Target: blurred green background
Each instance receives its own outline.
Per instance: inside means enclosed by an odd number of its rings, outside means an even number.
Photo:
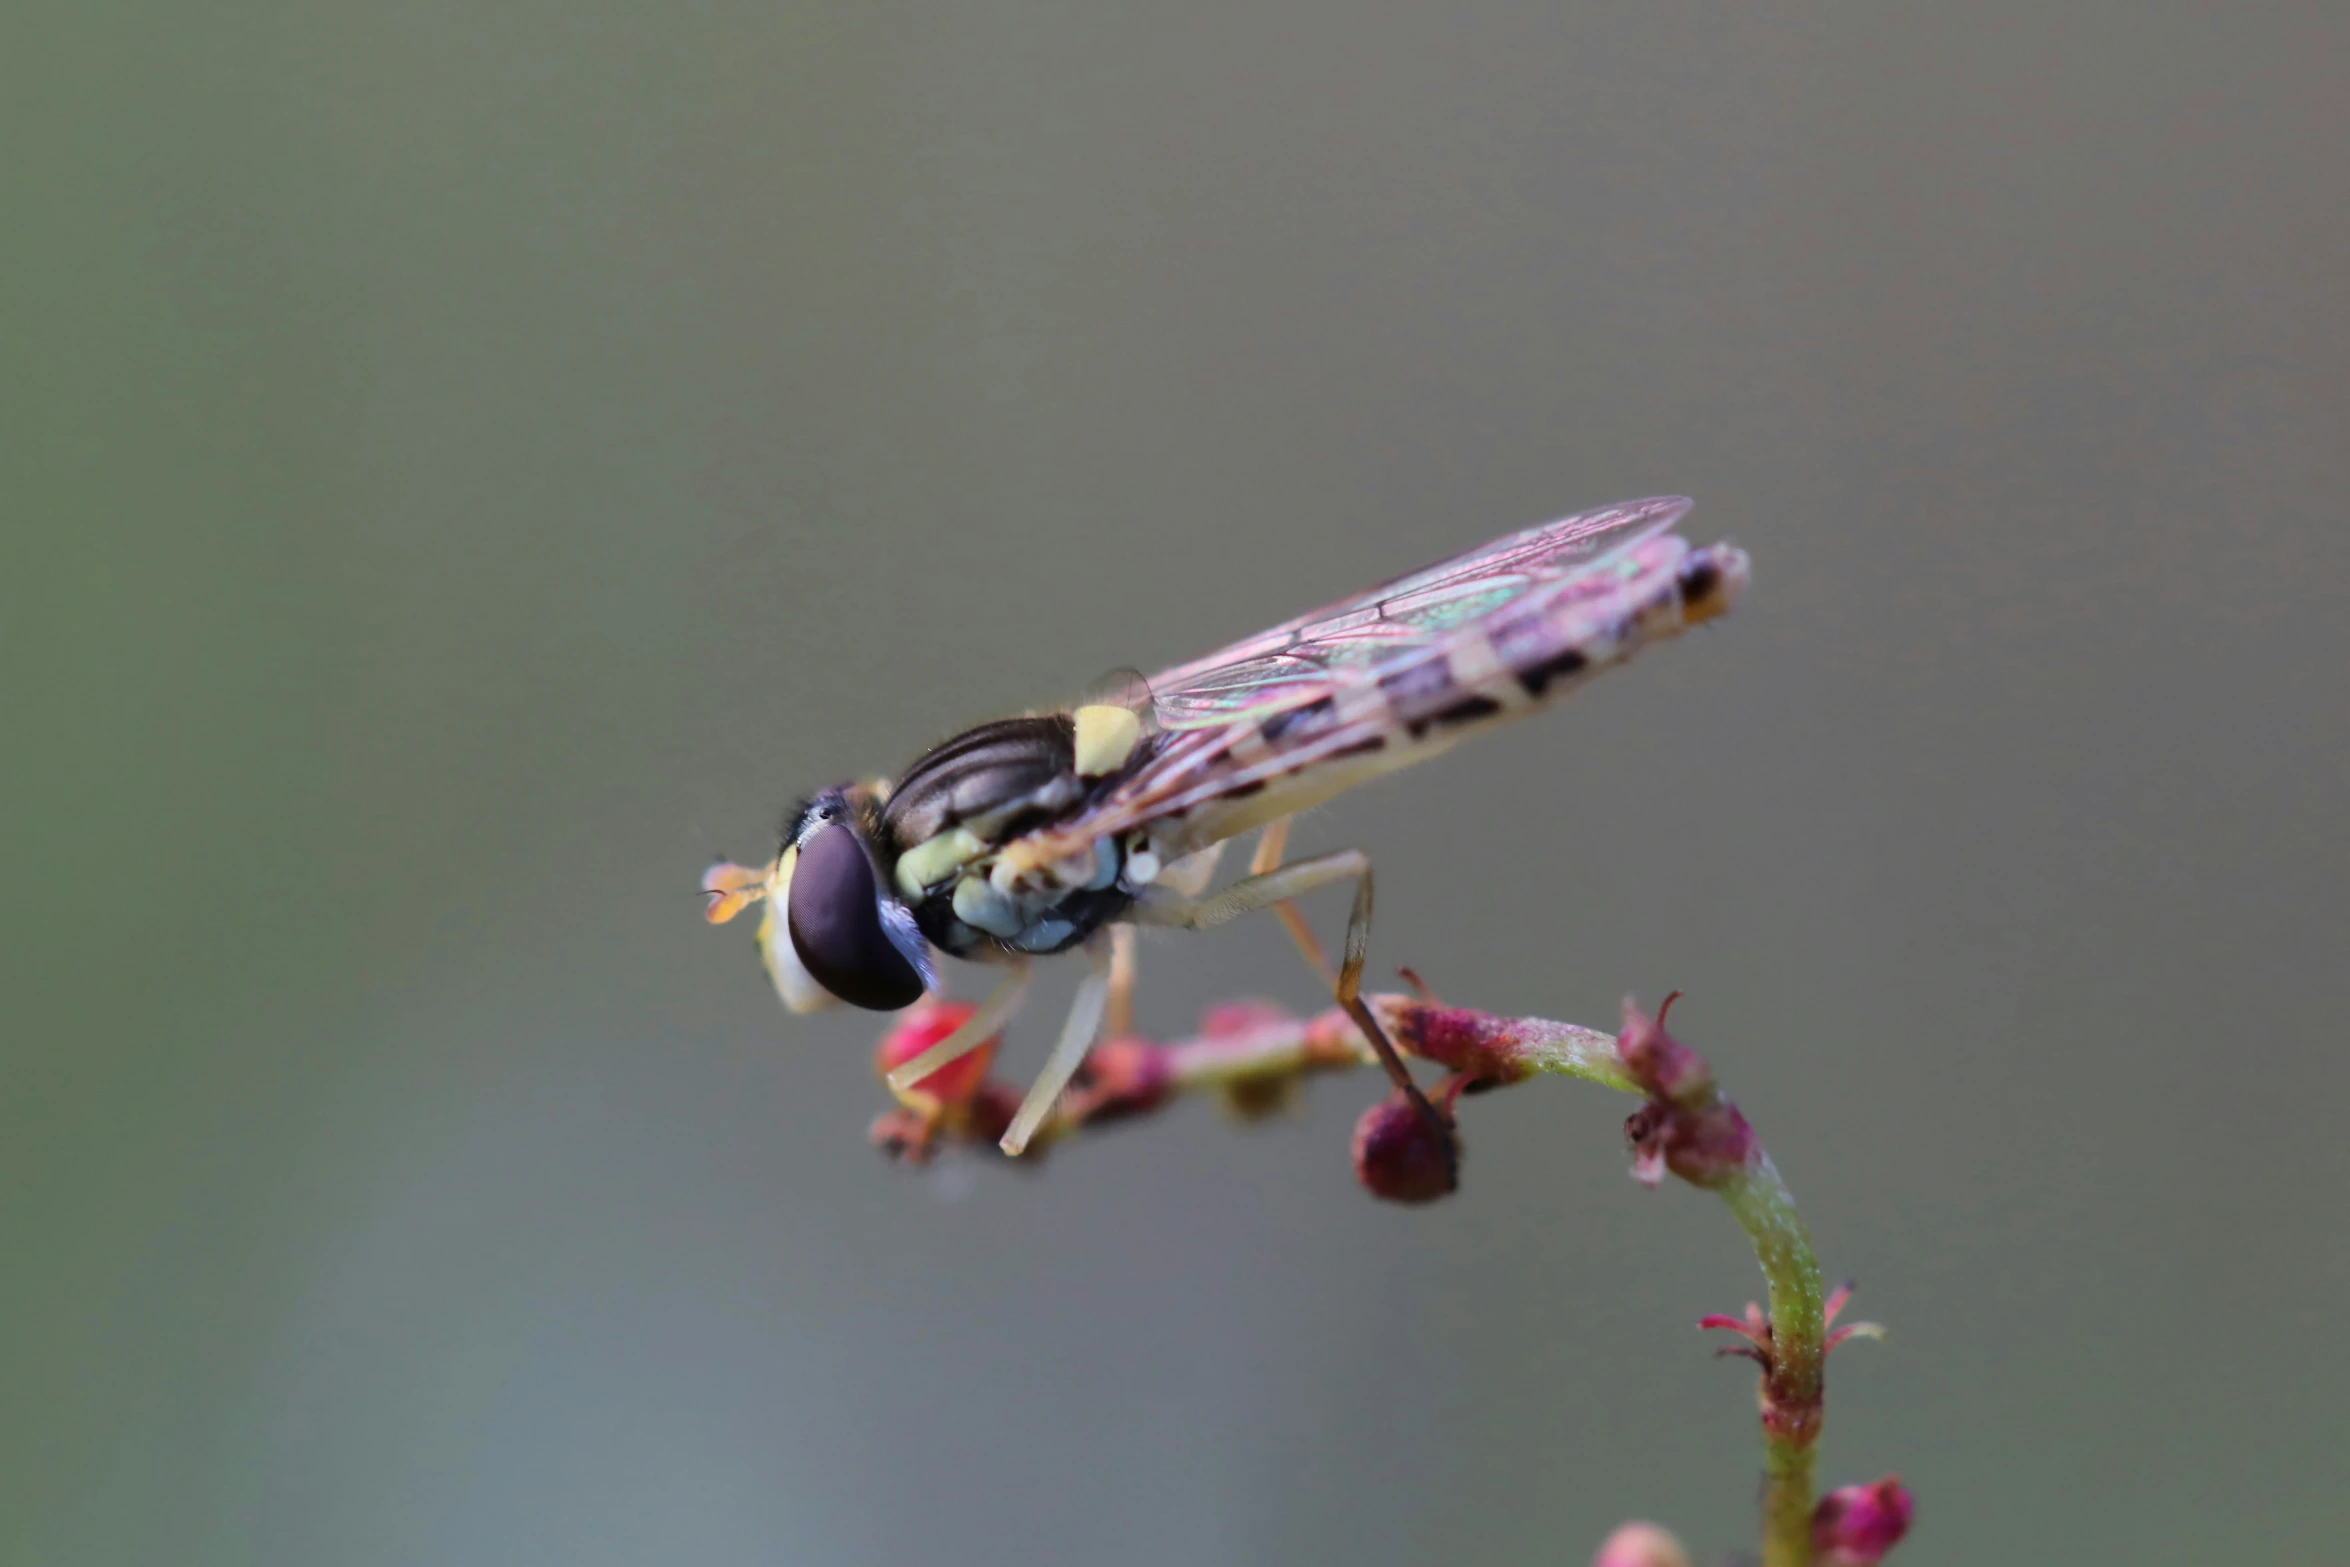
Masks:
[[[712,854],[757,855],[796,792],[899,763],[951,728],[1199,650],[1500,531],[1631,494],[1693,493],[1692,537],[1750,548],[1755,585],[1724,628],[1656,651],[1559,712],[1318,812],[1296,847],[1369,846],[1382,869],[1375,960],[1416,964],[1450,1000],[1611,1025],[1622,993],[1690,992],[1674,1019],[1748,1109],[1888,1344],[1838,1355],[1823,1456],[1831,1482],[1900,1471],[1922,1498],[1907,1561],[2339,1562],[2350,1555],[2346,1093],[2350,534],[2350,11],[2336,4],[1159,6],[425,0],[395,5],[44,4],[11,12],[0,48],[0,430],[9,1020],[0,1106],[0,1558],[11,1564],[1578,1562],[1621,1516],[1662,1517],[1711,1560],[1750,1540],[1757,1459],[1749,1378],[1690,1329],[1760,1283],[1715,1204],[1626,1179],[1615,1095],[1551,1084],[1471,1104],[1466,1191],[1429,1212],[1377,1206],[1351,1184],[1345,1142],[1371,1080],[1318,1083],[1297,1118],[1243,1131],[1195,1109],[1021,1171],[891,1169],[868,1151],[870,1016],[784,1017],[738,928],[705,929],[691,887]],[[1269,921],[1145,949],[1143,1023],[1171,1035],[1219,997],[1317,998]],[[1068,975],[1046,986],[1006,1064],[1037,1060]]]

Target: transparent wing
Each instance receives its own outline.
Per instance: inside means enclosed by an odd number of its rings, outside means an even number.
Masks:
[[[1080,705],[1106,705],[1122,707],[1135,714],[1145,735],[1156,733],[1161,726],[1150,682],[1142,673],[1129,667],[1119,667],[1100,676],[1087,687]]]
[[[1692,506],[1687,498],[1663,497],[1617,504],[1527,529],[1403,576],[1149,679],[1160,727],[1177,732],[1254,721],[1322,698],[1342,673],[1385,661],[1467,624],[1493,617],[1521,598],[1588,572],[1621,552],[1672,527]]]
[[[1341,755],[1377,732],[1383,718],[1348,719],[1318,731],[1312,744],[1244,763],[1233,753],[1241,738],[1270,717],[1323,701],[1347,686],[1443,656],[1450,634],[1503,617],[1540,620],[1554,640],[1571,642],[1581,621],[1609,619],[1637,588],[1624,572],[1643,578],[1670,569],[1671,551],[1650,562],[1623,559],[1672,527],[1691,507],[1686,498],[1659,498],[1615,505],[1519,532],[1397,579],[1150,679],[1146,686],[1162,732],[1149,760],[1075,820],[1041,836],[1032,852],[1044,857],[1222,794],[1239,792],[1320,757]]]

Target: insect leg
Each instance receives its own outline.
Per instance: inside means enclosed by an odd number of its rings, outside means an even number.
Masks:
[[[1109,988],[1103,1024],[1103,1032],[1109,1037],[1124,1037],[1133,1034],[1133,997],[1137,971],[1137,933],[1132,925],[1120,923],[1108,927],[1111,950]]]
[[[1337,977],[1320,942],[1292,900],[1273,904],[1273,909],[1306,963],[1333,993],[1337,987]],[[1280,867],[1293,816],[1282,816],[1265,825],[1260,834],[1250,865],[1251,876],[1263,875]]]
[[[1113,986],[1114,956],[1108,944],[1094,946],[1092,968],[1080,983],[1064,1028],[1042,1072],[1032,1084],[999,1145],[1007,1155],[1020,1156],[1097,1038]]]
[[[1373,1046],[1390,1075],[1428,1129],[1439,1137],[1447,1155],[1448,1189],[1457,1184],[1458,1147],[1449,1115],[1436,1109],[1403,1066],[1401,1057],[1360,995],[1360,979],[1366,963],[1373,907],[1373,873],[1367,854],[1350,850],[1361,862],[1344,942],[1344,954],[1335,989],[1336,999]]]
[[[1396,1087],[1414,1107],[1428,1127],[1442,1137],[1448,1149],[1453,1146],[1450,1120],[1427,1099],[1360,995],[1360,977],[1365,964],[1373,906],[1372,873],[1369,857],[1361,850],[1344,850],[1248,877],[1211,896],[1195,900],[1147,900],[1137,914],[1150,922],[1202,930],[1251,912],[1272,907],[1320,887],[1347,880],[1355,882],[1355,896],[1346,933],[1343,962],[1333,987],[1335,998],[1370,1043]]]
[[[893,1089],[905,1089],[967,1053],[999,1031],[1024,1001],[1031,974],[1031,960],[1021,956],[1013,958],[1008,971],[962,1026],[918,1056],[890,1072],[888,1080]]]

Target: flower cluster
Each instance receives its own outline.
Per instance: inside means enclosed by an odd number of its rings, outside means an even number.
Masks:
[[[1302,1020],[1270,1004],[1240,1001],[1209,1010],[1197,1037],[1165,1044],[1128,1036],[1097,1042],[1022,1157],[1031,1159],[1080,1130],[1153,1113],[1184,1093],[1212,1093],[1242,1119],[1263,1116],[1286,1102],[1297,1081],[1308,1073],[1356,1067],[1373,1057],[1343,1011]],[[982,1154],[999,1154],[998,1141],[1021,1097],[1016,1086],[986,1077],[999,1041],[992,1037],[978,1049],[906,1087],[891,1090],[898,1103],[874,1122],[870,1140],[893,1159],[926,1164],[942,1147],[961,1146]],[[882,1079],[950,1034],[976,1011],[970,1004],[928,999],[898,1015],[876,1049],[876,1067]]]
[[[1769,1374],[1776,1362],[1776,1342],[1770,1322],[1758,1303],[1748,1302],[1743,1319],[1714,1313],[1700,1319],[1700,1329],[1729,1331],[1746,1342],[1718,1350],[1716,1355],[1751,1358]],[[1848,1304],[1855,1287],[1849,1282],[1838,1286],[1828,1295],[1823,1312],[1823,1325],[1831,1329],[1825,1335],[1823,1348],[1831,1350],[1852,1337],[1884,1338],[1883,1326],[1872,1322],[1858,1322],[1839,1327],[1834,1325],[1844,1306]]]
[[[1793,1200],[1742,1112],[1720,1092],[1709,1063],[1664,1027],[1677,991],[1651,1017],[1627,999],[1616,1035],[1544,1019],[1505,1017],[1441,1004],[1408,972],[1415,992],[1364,997],[1379,1025],[1401,1052],[1444,1069],[1428,1096],[1448,1125],[1464,1097],[1549,1075],[1577,1077],[1642,1097],[1626,1126],[1635,1178],[1654,1188],[1667,1172],[1720,1198],[1750,1237],[1770,1286],[1771,1312],[1750,1302],[1743,1317],[1706,1316],[1699,1325],[1740,1339],[1720,1353],[1750,1358],[1761,1369],[1757,1397],[1770,1461],[1762,1506],[1765,1566],[1874,1567],[1908,1530],[1914,1506],[1897,1478],[1837,1490],[1813,1503],[1811,1451],[1821,1431],[1826,1353],[1851,1337],[1883,1335],[1873,1323],[1835,1324],[1852,1293],[1848,1284],[1822,1295],[1817,1267]],[[1240,1119],[1257,1119],[1289,1102],[1307,1076],[1376,1064],[1378,1058],[1352,1019],[1338,1008],[1304,1019],[1265,1003],[1239,1002],[1210,1010],[1195,1036],[1169,1043],[1117,1036],[1096,1044],[1031,1143],[1028,1158],[1090,1127],[1150,1115],[1189,1094],[1211,1096]],[[988,1078],[999,1041],[994,1040],[895,1093],[897,1104],[873,1123],[872,1140],[893,1158],[921,1164],[949,1145],[992,1154],[1021,1097],[1014,1086]],[[1366,1109],[1353,1131],[1355,1177],[1376,1198],[1424,1205],[1454,1190],[1459,1146],[1399,1091]],[[898,1016],[876,1052],[881,1076],[923,1054],[974,1014],[969,1005],[928,999]],[[1627,1523],[1602,1546],[1594,1567],[1687,1567],[1688,1557],[1672,1535],[1650,1523]]]
[[[1626,1132],[1634,1151],[1633,1174],[1644,1184],[1654,1188],[1667,1170],[1694,1185],[1711,1189],[1752,1170],[1760,1154],[1760,1144],[1738,1107],[1720,1095],[1707,1061],[1666,1032],[1663,1019],[1680,993],[1668,995],[1652,1019],[1627,997],[1617,1049],[1625,1070],[1648,1101],[1626,1121]]]
[[[1835,1326],[1836,1320],[1852,1295],[1853,1285],[1845,1282],[1828,1294],[1821,1313],[1817,1354],[1810,1353],[1809,1345],[1784,1344],[1760,1304],[1749,1301],[1742,1319],[1714,1313],[1699,1319],[1699,1329],[1732,1332],[1745,1342],[1717,1350],[1717,1355],[1751,1358],[1761,1369],[1756,1398],[1764,1427],[1775,1439],[1806,1448],[1816,1439],[1821,1425],[1824,1382],[1819,1363],[1836,1347],[1852,1337],[1883,1339],[1884,1329],[1871,1321]]]

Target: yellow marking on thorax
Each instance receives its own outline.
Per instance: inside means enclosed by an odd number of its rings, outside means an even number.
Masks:
[[[1116,771],[1124,764],[1142,735],[1138,715],[1123,706],[1094,704],[1078,707],[1074,714],[1075,731],[1074,746],[1076,772],[1083,777],[1101,777]]]

